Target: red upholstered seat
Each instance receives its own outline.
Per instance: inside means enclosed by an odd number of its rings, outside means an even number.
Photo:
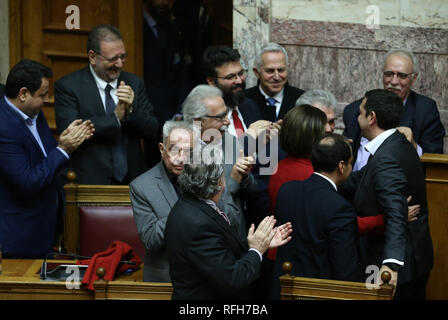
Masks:
[[[145,253],[145,248],[139,237],[135,223],[132,208],[131,206],[79,206],[80,218],[80,255],[88,256],[92,256],[97,253],[106,250],[114,240],[119,240],[127,243],[133,247],[135,253],[143,260]]]

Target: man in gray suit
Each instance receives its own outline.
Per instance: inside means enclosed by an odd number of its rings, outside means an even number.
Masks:
[[[207,85],[199,85],[192,90],[183,103],[182,110],[185,123],[194,124],[195,129],[200,126],[198,130],[201,134],[200,143],[205,145],[201,156],[203,161],[205,156],[214,156],[221,154],[224,161],[225,179],[226,185],[225,190],[218,204],[219,209],[226,213],[229,217],[232,226],[235,228],[242,239],[246,238],[248,230],[243,213],[243,207],[242,200],[251,197],[256,197],[259,192],[258,185],[251,173],[255,162],[252,156],[243,156],[243,144],[233,136],[226,131],[230,122],[228,115],[228,107],[225,105],[222,91],[216,87]],[[253,138],[257,137],[258,132],[246,132]],[[214,154],[214,150],[220,151]]]
[[[161,161],[154,167],[132,181],[130,185],[130,196],[136,225],[141,239],[147,250],[144,259],[144,266],[143,281],[152,282],[170,282],[169,267],[164,244],[164,237],[166,221],[171,209],[177,201],[180,195],[177,183],[177,178],[181,173],[185,162],[188,158],[193,145],[193,133],[192,126],[182,121],[167,121],[163,127],[163,143],[158,143],[161,154]]]

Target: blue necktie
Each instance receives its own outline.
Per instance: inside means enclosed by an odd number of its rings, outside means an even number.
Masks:
[[[269,98],[267,98],[266,101],[267,106],[264,110],[263,118],[266,120],[272,121],[273,122],[275,121],[277,117],[276,112],[276,105],[277,100],[271,97]]]
[[[127,173],[127,157],[125,145],[125,140],[120,129],[120,132],[115,143],[112,147],[113,161],[113,176],[116,180],[121,182],[125,177]],[[114,113],[116,106],[110,93],[112,87],[108,84],[105,89],[105,95],[106,113],[109,115]]]

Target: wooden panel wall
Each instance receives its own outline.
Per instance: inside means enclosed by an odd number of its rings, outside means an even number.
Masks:
[[[54,81],[67,74],[86,66],[88,62],[86,50],[87,35],[90,29],[97,24],[109,23],[118,27],[122,34],[129,57],[126,61],[125,70],[142,76],[142,27],[141,0],[124,1],[114,0],[9,0],[10,34],[10,63],[11,67],[24,58],[36,60],[50,67],[54,73]],[[80,28],[70,30],[66,28],[66,19],[71,15],[66,13],[66,8],[71,5],[79,6],[80,18]],[[50,83],[50,103],[44,106],[43,110],[51,129],[55,129],[54,112],[54,99],[53,82]]]
[[[424,165],[426,174],[426,182],[430,230],[434,248],[434,267],[431,272],[429,282],[427,288],[427,299],[448,299],[448,206],[446,199],[448,192],[448,155],[428,154],[424,154],[421,159]]]

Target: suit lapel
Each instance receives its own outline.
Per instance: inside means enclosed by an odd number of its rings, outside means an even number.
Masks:
[[[104,104],[101,98],[97,84],[90,70],[90,67],[85,67],[84,71],[86,75],[81,78],[82,84],[82,88],[81,92],[85,92],[87,95],[90,102],[89,102],[93,109],[94,114],[103,116],[106,113]]]
[[[39,145],[39,144],[27,126],[22,119],[21,116],[11,109],[9,105],[2,99],[1,104],[3,107],[5,113],[11,120],[10,124],[16,126],[17,130],[12,129],[12,131],[19,132],[24,132],[26,136],[27,135],[29,139],[33,144],[37,151],[41,156],[43,158],[45,157]],[[37,123],[38,132],[40,135],[39,127],[38,122],[39,124],[39,120],[38,118]],[[42,110],[38,117],[42,117],[43,115]],[[41,138],[42,142],[45,145],[43,140],[41,136]]]
[[[168,177],[168,176],[163,165],[163,164],[162,160],[157,166],[159,170],[159,174],[155,177],[159,179],[158,180],[157,185],[161,192],[164,196],[166,200],[169,204],[171,208],[172,208],[177,201],[178,199],[175,189]]]
[[[228,224],[226,220],[217,212],[213,208],[207,204],[200,200],[192,199],[185,199],[201,210],[205,214],[209,217],[230,237],[236,240],[239,246],[244,250],[248,250],[248,246],[243,241],[238,234],[235,228]]]
[[[412,129],[413,128],[415,111],[416,111],[415,98],[412,92],[411,92],[406,102],[404,109],[404,111],[401,118],[400,125],[408,127]]]
[[[289,101],[291,100],[291,96],[289,94],[290,89],[288,84],[286,84],[284,88],[284,93],[282,103],[280,108],[279,113],[276,119],[276,120],[281,119],[284,117],[288,110],[286,110],[287,107],[285,106],[290,105],[295,105],[295,101],[293,102]]]
[[[400,134],[397,129],[397,131],[395,132],[386,139],[383,142],[380,146],[376,151],[374,155],[369,157],[369,159],[366,165],[361,169],[364,170],[364,171],[360,180],[357,191],[354,198],[353,203],[355,204],[355,208],[359,208],[360,207],[359,200],[360,194],[359,190],[366,190],[363,186],[365,180],[368,174],[370,174],[369,169],[369,168],[374,161],[375,161],[375,157],[376,157],[381,154],[383,149],[390,143],[394,141],[398,138]]]

